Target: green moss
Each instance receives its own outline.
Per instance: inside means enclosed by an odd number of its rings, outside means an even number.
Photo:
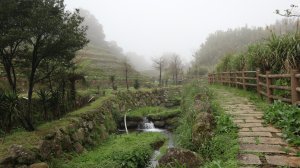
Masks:
[[[66,115],[66,117],[73,116],[79,116],[85,113],[89,112],[93,110],[96,110],[102,105],[104,101],[108,101],[116,96],[112,95],[108,95],[104,97],[102,97],[84,107],[77,110]]]
[[[61,168],[87,168],[85,167],[94,168],[104,168],[109,167],[113,168],[122,167],[130,167],[135,168],[144,167],[147,165],[148,161],[152,154],[154,149],[152,149],[151,144],[160,141],[165,141],[166,137],[159,133],[133,133],[128,135],[119,135],[111,136],[110,139],[93,150],[79,156],[75,155],[72,160],[64,160],[62,159],[53,161],[50,166],[54,168],[58,167]]]

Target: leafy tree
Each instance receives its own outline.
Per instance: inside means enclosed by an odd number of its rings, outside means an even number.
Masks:
[[[75,52],[84,47],[88,41],[85,36],[86,27],[81,26],[83,19],[79,14],[79,10],[77,10],[73,13],[65,11],[64,0],[30,0],[26,1],[22,0],[14,0],[10,2],[6,0],[1,2],[1,13],[5,13],[3,23],[0,28],[2,36],[0,40],[1,46],[1,57],[9,80],[12,86],[12,90],[16,90],[15,69],[16,65],[20,65],[20,71],[28,77],[28,105],[24,120],[24,127],[28,130],[34,130],[32,115],[32,96],[35,84],[36,84],[50,77],[53,72],[60,67],[56,65],[66,66],[70,65],[72,60],[75,56]],[[5,3],[9,5],[9,9],[3,8],[6,5],[2,3]],[[21,12],[15,12],[21,9]]]
[[[1,33],[0,40],[0,62],[3,66],[5,71],[5,75],[8,80],[10,86],[12,91],[16,93],[17,89],[17,79],[16,75],[17,75],[16,69],[19,62],[17,57],[26,52],[27,48],[24,44],[28,38],[30,38],[29,34],[23,31],[27,28],[28,20],[27,18],[30,16],[30,10],[32,7],[33,3],[32,1],[10,0],[0,0],[0,35]]]

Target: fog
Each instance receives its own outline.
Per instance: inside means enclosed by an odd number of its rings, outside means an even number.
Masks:
[[[116,41],[123,50],[124,53],[133,52],[145,58],[139,60],[145,60],[149,66],[152,58],[160,56],[168,52],[174,52],[180,55],[184,62],[188,62],[192,60],[192,56],[195,51],[205,40],[209,34],[219,30],[226,30],[230,28],[235,28],[245,26],[252,27],[265,26],[273,23],[283,17],[275,14],[275,10],[279,9],[283,10],[289,8],[290,4],[297,4],[298,1],[288,0],[229,0],[223,1],[211,0],[207,1],[201,0],[66,0],[67,9],[72,10],[75,8],[82,8],[87,10],[96,17],[100,24],[102,24],[105,36],[105,40],[110,41]]]

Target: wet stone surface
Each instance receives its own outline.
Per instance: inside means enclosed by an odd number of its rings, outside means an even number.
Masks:
[[[240,167],[245,168],[252,167],[269,168],[285,166],[286,167],[300,167],[300,157],[296,157],[296,153],[300,151],[300,148],[294,148],[289,146],[283,138],[282,140],[282,134],[281,130],[275,128],[269,125],[265,125],[262,117],[264,113],[257,108],[247,98],[238,96],[233,93],[220,89],[216,89],[216,92],[218,95],[219,102],[226,112],[232,116],[234,122],[239,128],[239,132],[240,154],[238,158],[240,162]]]

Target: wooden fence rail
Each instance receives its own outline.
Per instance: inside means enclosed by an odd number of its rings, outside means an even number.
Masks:
[[[248,88],[252,88],[256,90],[259,95],[266,97],[267,101],[271,103],[275,100],[279,100],[297,105],[300,105],[300,74],[297,70],[293,70],[288,74],[271,74],[268,70],[264,75],[258,70],[256,71],[245,71],[225,72],[213,73],[208,75],[208,82],[211,84],[218,83],[223,85],[227,85],[232,87],[241,88],[245,90]],[[273,84],[277,80],[284,80],[288,85],[283,85]],[[275,90],[280,90],[285,92],[286,94],[282,96],[274,94]]]

